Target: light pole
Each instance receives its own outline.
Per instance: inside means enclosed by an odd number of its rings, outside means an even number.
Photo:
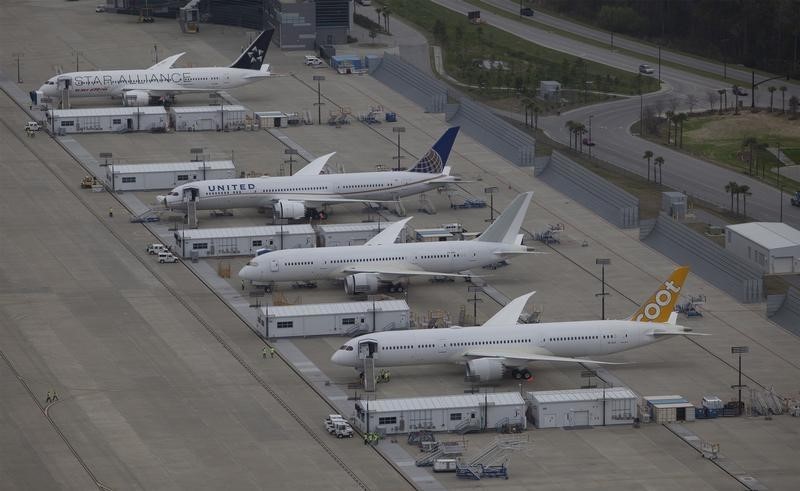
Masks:
[[[738,389],[738,397],[737,414],[740,415],[742,407],[742,388],[746,388],[747,386],[742,384],[742,354],[746,354],[749,353],[749,346],[733,346],[730,353],[738,355],[738,384],[730,387],[734,389]]]
[[[783,205],[782,182],[780,176],[781,163],[782,163],[781,157],[781,153],[780,144],[778,144],[778,153],[777,176],[777,183],[779,187],[779,222],[782,222]]]
[[[492,187],[488,187],[484,188],[484,193],[489,194],[490,198],[490,217],[487,221],[491,223],[493,223],[494,219],[493,212],[494,208],[493,207],[493,194],[498,191],[498,187],[494,186],[490,186]]]
[[[109,163],[108,164],[108,159],[112,158],[113,154],[110,152],[99,152],[99,158],[104,159],[104,164],[100,164],[107,167],[108,167]],[[115,178],[113,168],[113,163],[111,169],[111,176],[112,192],[116,191],[115,190]]]
[[[322,125],[321,124],[321,104],[322,106],[321,97],[321,81],[325,81],[325,76],[321,75],[316,75],[312,77],[317,83],[318,100],[316,104],[318,108],[318,124]]]
[[[298,153],[297,149],[291,148],[287,148],[285,149],[284,150],[284,154],[289,155],[289,159],[284,161],[285,163],[289,163],[289,171],[291,177],[293,174],[293,155],[299,154]]]
[[[79,56],[83,54],[83,52],[79,50],[74,50],[74,51],[76,58],[76,72],[79,71]]]
[[[593,115],[590,114],[588,118],[588,133],[589,141],[589,155],[591,158],[592,154],[592,146],[593,142],[592,137],[592,121]]]
[[[605,266],[610,264],[610,259],[606,258],[596,258],[596,264],[601,266],[601,283],[602,287],[601,293],[594,295],[601,297],[601,319],[605,321],[605,298],[607,294],[605,290],[605,281],[604,276]]]
[[[12,53],[12,57],[16,58],[17,64],[17,83],[23,83],[21,77],[20,62],[20,58],[24,56],[24,53],[18,52]]]
[[[480,286],[472,286],[468,286],[468,292],[473,293],[473,298],[469,299],[468,298],[468,302],[473,303],[473,325],[478,325],[477,320],[477,303],[484,301],[478,298],[478,293],[483,293],[483,288]]]
[[[406,131],[406,128],[402,126],[396,126],[392,128],[393,133],[397,133],[397,154],[396,158],[397,160],[396,171],[401,171],[400,164],[401,159],[400,150],[401,150],[400,145],[400,135]]]
[[[661,84],[661,48],[662,47],[658,46],[658,79]]]

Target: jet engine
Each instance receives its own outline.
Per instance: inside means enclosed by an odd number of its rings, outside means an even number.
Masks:
[[[150,96],[147,91],[139,90],[133,90],[124,93],[123,98],[123,102],[125,106],[148,106],[150,102]]]
[[[378,292],[379,282],[378,275],[374,273],[357,273],[352,275],[345,277],[345,290],[347,294],[372,294]]]
[[[481,382],[485,382],[502,379],[505,372],[505,368],[503,363],[504,359],[502,358],[477,358],[466,363],[466,375],[472,379]]]
[[[306,217],[306,208],[303,202],[287,200],[279,200],[274,206],[274,214],[276,218],[283,219],[300,219]]]

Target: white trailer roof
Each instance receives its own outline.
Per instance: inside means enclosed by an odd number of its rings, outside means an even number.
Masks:
[[[281,317],[324,315],[340,314],[361,313],[370,312],[374,304],[370,301],[364,301],[360,302],[348,302],[279,306],[261,307],[262,315],[268,312],[270,316]],[[380,312],[409,311],[409,306],[405,300],[385,300],[374,302],[375,310]]]
[[[221,160],[219,161],[195,161],[183,162],[161,163],[133,164],[117,165],[110,166],[113,171],[116,175],[134,173],[147,173],[191,171],[197,170],[202,172],[205,163],[205,170],[231,170],[236,169],[232,160]]]
[[[784,223],[768,222],[751,222],[742,224],[728,225],[726,228],[768,249],[775,249],[800,245],[800,231]]]
[[[432,228],[428,229],[416,229],[415,232],[419,235],[423,237],[453,237],[452,233],[443,228]]]
[[[107,107],[95,108],[73,109],[56,109],[50,111],[51,115],[56,118],[82,117],[113,116],[134,116],[138,113],[146,115],[162,115],[166,116],[167,112],[162,106],[143,106],[141,107]]]
[[[430,397],[407,398],[359,401],[359,405],[363,408],[368,408],[370,412],[384,412],[441,409],[474,408],[486,403],[497,406],[524,405],[525,403],[519,392],[507,392],[503,393],[470,394]]]
[[[187,229],[184,231],[176,232],[176,236],[181,236],[188,240],[197,240],[221,238],[254,237],[279,235],[282,229],[284,235],[314,234],[313,228],[307,224],[298,224],[296,225],[270,226],[234,227],[199,229]]]
[[[190,113],[204,113],[217,111],[218,113],[221,109],[226,112],[231,111],[247,111],[242,105],[225,105],[221,106],[215,105],[217,106],[174,106],[169,109],[174,113],[179,113],[183,114]]]
[[[573,402],[592,401],[603,399],[635,399],[638,397],[635,392],[625,387],[609,387],[604,390],[601,388],[545,391],[537,391],[527,392],[531,402],[538,403]]]
[[[355,232],[358,231],[376,231],[380,225],[381,231],[395,222],[383,221],[381,222],[353,223],[347,224],[329,224],[319,225],[318,227],[321,232],[328,233]]]

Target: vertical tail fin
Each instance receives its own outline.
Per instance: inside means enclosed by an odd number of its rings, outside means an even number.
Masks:
[[[512,244],[516,244],[517,236],[534,192],[530,191],[521,194],[516,197],[501,214],[476,240],[480,241]]]
[[[268,28],[260,33],[258,37],[253,42],[229,67],[234,68],[256,70],[260,70],[264,61],[270,42],[274,32],[274,28]]]
[[[631,316],[630,320],[645,322],[651,322],[664,323],[670,321],[670,315],[674,312],[674,308],[686,278],[689,272],[689,267],[683,266],[675,269],[666,281],[660,285],[654,294],[650,296],[644,304]]]
[[[459,127],[454,127],[447,130],[444,134],[432,147],[408,172],[429,173],[436,174],[441,173],[448,160],[450,153],[459,130]]]

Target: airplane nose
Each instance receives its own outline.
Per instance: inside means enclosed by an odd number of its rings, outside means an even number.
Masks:
[[[346,363],[346,356],[347,352],[343,350],[338,350],[332,355],[331,360],[332,363],[338,365],[348,365],[348,363]]]
[[[246,265],[242,267],[238,274],[239,277],[244,280],[249,280],[251,281],[259,279],[258,270],[256,267],[250,265]]]
[[[167,201],[167,197],[165,196],[159,195],[157,196],[156,197],[156,204],[158,205],[162,205],[165,207],[167,207],[168,206]]]

